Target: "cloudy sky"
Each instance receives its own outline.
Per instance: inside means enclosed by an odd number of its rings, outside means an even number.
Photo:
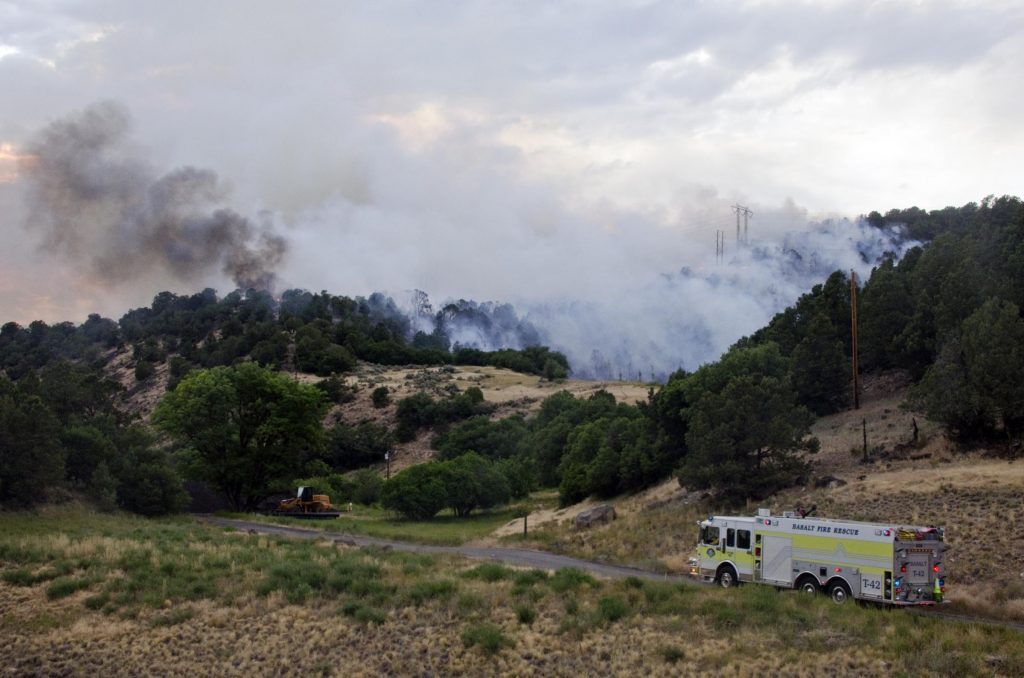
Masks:
[[[714,264],[715,231],[723,229],[734,247],[734,202],[752,207],[751,240],[777,239],[815,219],[916,205],[929,210],[979,200],[989,194],[1020,194],[1024,56],[1024,5],[1018,1],[890,1],[530,2],[82,2],[0,2],[0,320],[81,320],[92,310],[116,317],[164,288],[191,294],[205,286],[232,289],[230,260],[267,253],[267,238],[280,238],[288,251],[269,257],[278,285],[353,294],[420,288],[433,295],[532,303],[598,298],[609,288],[644,289],[651,275]],[[117,128],[98,147],[71,133],[98,110],[111,112]],[[154,188],[182,178],[182,167],[204,182],[172,193],[183,201],[152,205]],[[53,141],[61,131],[81,144],[72,148]],[[180,242],[198,229],[207,229],[200,244]],[[76,200],[50,208],[67,197],[73,175]],[[169,237],[163,229],[167,219],[182,220]],[[61,175],[39,173],[57,161]]]

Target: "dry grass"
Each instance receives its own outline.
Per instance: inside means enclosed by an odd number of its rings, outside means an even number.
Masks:
[[[440,557],[237,536],[183,522],[75,515],[60,511],[33,518],[20,515],[0,515],[0,571],[93,578],[87,589],[53,600],[46,595],[47,582],[14,584],[0,579],[0,647],[5,648],[2,675],[259,675],[293,673],[334,676],[425,675],[485,676],[608,675],[870,675],[901,671],[918,675],[943,674],[947,665],[969,675],[1010,675],[1024,670],[1024,644],[1017,633],[949,625],[850,606],[844,608],[763,587],[726,591],[636,580],[602,581],[569,569],[552,574]],[[135,599],[107,607],[90,601],[118,581],[146,582]],[[193,595],[178,585],[192,575],[218,584]],[[328,582],[350,575],[347,585],[316,585],[318,575]]]

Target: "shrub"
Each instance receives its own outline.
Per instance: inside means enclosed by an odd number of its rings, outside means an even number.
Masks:
[[[449,580],[442,580],[438,581],[423,581],[417,582],[409,592],[409,598],[416,606],[420,605],[426,601],[436,599],[447,599],[451,597],[457,589],[456,583]]]
[[[53,600],[66,597],[70,595],[86,588],[90,585],[89,581],[84,579],[62,578],[53,580],[46,590],[47,599]]]
[[[485,563],[463,573],[462,576],[471,579],[477,579],[492,583],[498,581],[506,579],[512,576],[513,572],[509,567],[496,563]]]
[[[380,500],[385,481],[374,471],[370,469],[364,469],[357,472],[352,478],[353,488],[352,496],[353,500],[363,505],[368,506],[374,504]]]
[[[629,607],[625,601],[617,597],[612,596],[599,599],[597,606],[597,611],[598,617],[604,621],[609,623],[617,621],[626,616],[630,612]]]
[[[314,385],[323,392],[328,401],[337,404],[342,404],[350,402],[355,399],[354,391],[344,380],[337,376],[330,376]]]
[[[340,423],[329,429],[325,459],[332,468],[339,470],[354,470],[384,461],[384,456],[393,446],[393,436],[387,427],[367,421],[354,426]]]
[[[537,612],[535,608],[527,604],[518,604],[514,609],[518,620],[521,624],[530,625],[536,620]]]
[[[386,407],[390,402],[390,390],[385,386],[379,386],[372,393],[371,398],[373,406],[378,409]]]
[[[144,381],[155,375],[155,368],[153,364],[146,360],[139,360],[136,365],[134,373],[136,381]]]
[[[599,585],[596,579],[582,570],[575,568],[563,568],[558,570],[549,582],[550,587],[558,593],[564,593],[568,591],[577,589],[584,585],[594,588],[598,587]]]
[[[662,658],[668,663],[673,664],[677,663],[685,658],[685,652],[681,648],[674,646],[661,646],[658,651]]]
[[[492,624],[482,623],[465,628],[461,636],[464,646],[468,648],[477,645],[488,655],[496,654],[504,647],[513,645],[512,641],[504,636],[501,630]]]

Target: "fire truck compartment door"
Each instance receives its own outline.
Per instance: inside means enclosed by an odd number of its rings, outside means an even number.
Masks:
[[[762,561],[762,580],[769,581],[792,586],[792,539],[787,537],[764,536],[762,542],[763,554]]]

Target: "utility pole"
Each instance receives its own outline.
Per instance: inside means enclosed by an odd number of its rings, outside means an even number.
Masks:
[[[854,409],[859,409],[859,363],[858,354],[859,350],[858,343],[858,320],[857,281],[855,271],[851,270],[850,289],[851,312],[852,352],[853,393],[854,399]]]
[[[749,238],[749,226],[748,222],[749,218],[754,213],[747,207],[737,204],[731,207],[736,213],[736,243],[748,244]],[[741,239],[741,228],[740,221],[741,213],[743,216],[743,230]]]

